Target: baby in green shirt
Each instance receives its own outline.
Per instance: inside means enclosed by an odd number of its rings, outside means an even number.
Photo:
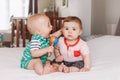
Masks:
[[[28,43],[24,51],[21,61],[21,68],[27,69],[29,70],[33,70],[39,75],[47,74],[49,73],[58,71],[57,67],[56,67],[53,65],[51,65],[49,60],[47,60],[48,56],[49,51],[50,52],[53,52],[54,49],[53,46],[50,46],[49,39],[50,33],[52,29],[52,26],[48,17],[44,14],[37,14],[30,16],[28,19],[27,23],[27,27],[29,31],[32,35],[31,41]],[[61,34],[61,30],[60,30],[56,32],[52,35],[56,36],[60,36]]]

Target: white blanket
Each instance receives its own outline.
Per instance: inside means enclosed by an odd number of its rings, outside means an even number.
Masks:
[[[120,37],[112,36],[104,36],[102,37],[101,37],[88,41],[88,45],[90,48],[91,61],[92,65],[91,66],[91,70],[88,72],[79,72],[65,73],[57,72],[41,76],[38,76],[34,71],[30,70],[25,70],[20,68],[20,60],[23,53],[22,53],[24,49],[22,48],[0,48],[0,79],[3,80],[120,80],[119,74],[120,74],[120,41]]]

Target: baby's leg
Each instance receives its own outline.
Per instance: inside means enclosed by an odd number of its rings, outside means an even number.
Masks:
[[[44,70],[43,74],[46,74],[54,72],[58,72],[59,70],[58,69],[58,65],[56,64],[52,64],[51,66],[50,61],[47,61],[44,67]]]
[[[52,64],[53,67],[52,72],[59,72],[59,65],[57,64]]]
[[[29,64],[27,69],[32,70],[34,70],[38,75],[42,75],[43,73],[43,66],[41,61],[38,57],[38,59],[35,59],[31,60]]]
[[[64,67],[64,71],[65,73],[69,73],[70,72],[69,68],[70,69],[69,67],[65,66]]]
[[[59,67],[59,71],[62,72],[64,71],[64,64],[62,63]]]
[[[59,71],[62,72],[68,73],[69,71],[69,67],[68,67],[62,63],[59,67]]]
[[[46,65],[45,63],[43,74],[47,74],[52,72],[51,71],[53,67],[50,63],[50,61],[46,61]]]
[[[79,72],[82,67],[83,69],[84,63],[84,61],[77,61],[75,62],[74,62],[70,68],[70,72]]]

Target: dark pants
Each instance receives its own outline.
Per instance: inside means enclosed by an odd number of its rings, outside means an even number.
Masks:
[[[71,67],[72,66],[76,67],[80,69],[84,67],[84,61],[80,60],[81,61],[70,62],[64,61],[60,62],[56,62],[55,58],[51,63],[51,64],[55,64],[53,63],[57,64],[61,65],[59,64],[64,63],[64,65],[68,66],[66,67]]]

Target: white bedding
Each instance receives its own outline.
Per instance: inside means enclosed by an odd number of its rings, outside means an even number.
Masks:
[[[45,75],[41,76],[38,76],[34,71],[26,70],[20,68],[20,60],[22,55],[23,49],[24,48],[0,48],[0,80],[120,80],[119,74],[120,74],[120,41],[120,37],[112,36],[105,36],[101,37],[88,41],[88,44],[90,48],[91,60],[92,64],[91,69],[89,72],[82,72],[64,73],[58,72]]]

